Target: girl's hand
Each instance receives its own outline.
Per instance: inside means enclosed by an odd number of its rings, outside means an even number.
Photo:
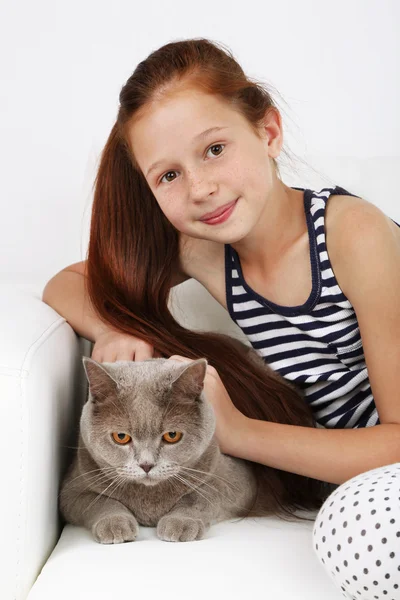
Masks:
[[[246,418],[235,406],[232,402],[228,393],[215,368],[208,364],[204,381],[204,390],[207,400],[212,404],[216,417],[216,429],[215,434],[220,449],[222,453],[229,454],[230,446],[236,435],[239,435],[240,430]],[[171,355],[168,360],[174,360],[182,362],[195,362],[191,359],[177,355]]]
[[[91,358],[100,363],[122,361],[142,361],[153,358],[160,358],[161,356],[157,350],[149,343],[134,336],[120,332],[110,328],[108,329],[105,328],[97,337],[93,346]]]

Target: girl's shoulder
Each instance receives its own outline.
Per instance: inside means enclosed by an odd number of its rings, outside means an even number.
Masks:
[[[224,244],[218,243],[213,241],[190,237],[180,232],[179,250],[180,252],[180,265],[182,273],[189,277],[198,278],[204,268],[213,268],[214,262],[219,263],[224,257]]]
[[[377,206],[371,202],[359,196],[343,195],[331,195],[328,199],[325,214],[325,225],[327,236],[329,235],[331,239],[331,245],[340,241],[340,238],[359,235],[364,223],[370,223],[374,224],[378,227],[380,223],[384,223],[400,240],[400,228],[395,221],[388,216]]]
[[[226,307],[226,300],[224,292],[225,288],[225,245],[217,242],[190,237],[184,234],[180,233],[180,274],[182,282],[191,278],[195,279],[205,287],[208,291],[221,305]]]
[[[359,220],[360,222],[366,219],[373,219],[384,220],[396,232],[400,229],[398,225],[377,206],[371,202],[359,196],[355,196],[342,194],[337,195],[331,194],[328,199],[325,214],[326,226],[330,225],[330,229],[337,229],[339,225],[342,225],[347,219],[351,218],[353,223]]]
[[[348,252],[355,248],[355,244],[360,247],[365,242],[364,238],[376,230],[391,232],[400,247],[400,227],[376,205],[361,197],[346,195],[331,195],[328,199],[325,214],[325,229],[327,250],[338,281],[346,287],[346,281],[349,277],[348,268]]]

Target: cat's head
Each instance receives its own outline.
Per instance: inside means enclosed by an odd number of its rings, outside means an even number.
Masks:
[[[216,420],[213,408],[204,395],[204,382],[207,366],[207,359],[199,359],[189,363],[161,358],[150,359],[143,361],[122,361],[99,363],[88,357],[82,358],[89,385],[89,397],[83,408],[80,423],[80,430],[86,447],[101,468],[112,467],[121,476],[138,483],[153,485],[178,473],[180,465],[189,466],[197,461],[209,446],[215,432]]]

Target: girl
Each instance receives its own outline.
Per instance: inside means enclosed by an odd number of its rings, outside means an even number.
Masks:
[[[205,384],[217,418],[217,438],[223,452],[299,476],[293,489],[305,491],[305,481],[325,481],[331,494],[320,508],[315,524],[313,546],[325,568],[348,598],[399,598],[400,570],[400,343],[400,227],[369,202],[337,186],[316,191],[284,185],[276,162],[283,145],[281,116],[268,91],[247,77],[229,52],[202,38],[166,44],[140,63],[121,90],[119,113],[101,157],[96,179],[86,274],[88,295],[93,305],[93,358],[98,361],[141,360],[159,355],[186,362],[205,355],[210,363]],[[211,334],[187,331],[174,320],[166,305],[171,287],[192,277],[202,283],[242,329],[249,340],[272,368],[301,388],[316,421],[316,429],[262,419],[266,391],[252,383],[252,367]]]

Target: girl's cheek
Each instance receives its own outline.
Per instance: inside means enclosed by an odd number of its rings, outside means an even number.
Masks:
[[[163,190],[162,195],[159,195],[156,199],[161,209],[165,216],[177,230],[184,231],[188,224],[188,221],[194,213],[192,208],[192,215],[184,200],[182,202],[179,198],[179,194],[175,186],[175,190]]]
[[[182,216],[184,215],[180,216],[175,214],[168,217],[167,217],[177,230],[183,232],[187,229],[187,220]]]
[[[175,198],[172,194],[170,196],[163,199],[163,209],[168,219],[174,224],[182,223],[185,219],[185,208],[179,200],[175,194]]]
[[[160,207],[165,216],[172,224],[176,229],[181,230],[185,226],[186,220],[185,213],[184,209],[172,206],[172,200],[171,203],[167,202],[160,204]]]

